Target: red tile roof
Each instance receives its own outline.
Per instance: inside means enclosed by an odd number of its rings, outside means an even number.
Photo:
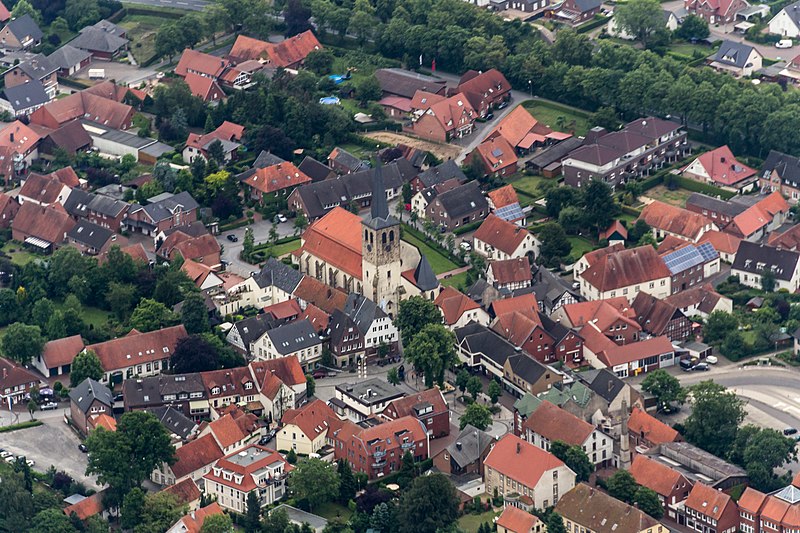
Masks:
[[[205,265],[189,259],[183,262],[181,269],[194,283],[199,288],[201,288],[208,278],[214,273],[213,269]],[[213,286],[217,286],[220,284],[216,284]]]
[[[711,220],[700,214],[658,201],[654,201],[643,208],[639,219],[644,221],[653,228],[677,235],[692,241],[696,241],[705,229],[710,229]]]
[[[474,121],[478,114],[470,104],[468,99],[462,94],[458,93],[448,98],[428,105],[428,106],[435,120],[439,122],[444,131],[452,131],[463,125]]]
[[[0,193],[0,228],[5,228],[10,227],[11,222],[19,208],[19,204],[16,199],[4,193]]]
[[[86,520],[91,517],[102,513],[105,509],[102,502],[104,495],[103,491],[100,491],[79,502],[64,508],[64,512],[68,517],[74,512],[80,520]]]
[[[299,319],[308,319],[316,331],[321,331],[327,328],[330,318],[328,314],[313,304],[308,303],[305,310]]]
[[[51,173],[50,175],[58,180],[65,185],[71,188],[81,187],[80,178],[72,167],[73,166],[68,166],[57,170]]]
[[[670,278],[670,272],[653,247],[648,245],[635,248],[620,250],[600,258],[596,263],[582,272],[580,276],[602,293],[613,289],[632,286],[663,278]]]
[[[628,423],[628,427],[630,432],[640,435],[654,445],[677,441],[681,440],[678,432],[666,424],[658,420],[638,407],[634,407],[631,412]]]
[[[729,147],[726,145],[704,153],[695,160],[702,166],[706,173],[713,182],[722,185],[734,185],[755,175],[757,171],[737,161]]]
[[[518,195],[512,185],[510,184],[488,192],[487,194],[491,202],[495,209],[499,209],[502,207],[519,203]]]
[[[237,483],[232,479],[226,479],[222,476],[215,476],[213,469],[204,476],[205,479],[245,492],[251,491],[258,488],[252,476],[256,472],[276,463],[283,463],[283,470],[288,473],[293,469],[279,453],[258,445],[251,445],[241,451],[228,455],[216,462],[215,467],[242,475],[242,483]],[[244,464],[238,461],[231,461],[230,457],[242,457],[241,453],[250,455],[254,458]]]
[[[336,310],[344,310],[348,294],[337,288],[333,288],[310,276],[305,276],[294,290],[294,296],[306,302],[314,305],[326,313],[331,314]]]
[[[503,528],[510,533],[531,533],[540,521],[537,517],[512,505],[505,507],[503,511],[496,521],[496,525]]]
[[[178,448],[175,453],[176,461],[171,467],[171,469],[176,478],[181,478],[201,469],[221,458],[225,455],[212,434],[207,434]]]
[[[502,73],[493,68],[486,71],[470,77],[467,80],[460,83],[457,90],[464,93],[471,103],[473,107],[478,107],[481,103],[488,99],[492,100],[500,94],[509,92],[511,88],[510,84]]]
[[[195,50],[186,48],[183,52],[178,64],[175,69],[175,73],[179,76],[184,77],[191,71],[202,74],[215,79],[218,78],[229,64],[227,60],[217,57]]]
[[[209,102],[222,100],[225,95],[225,93],[214,79],[191,72],[187,72],[184,79],[190,90],[191,94],[199,98],[205,102]]]
[[[218,138],[230,141],[241,141],[245,132],[245,127],[243,126],[226,120],[211,133]]]
[[[747,487],[737,503],[739,508],[744,511],[754,515],[759,513],[767,498],[767,496],[759,491],[750,487]]]
[[[536,487],[542,477],[547,471],[564,466],[564,463],[553,455],[527,442],[512,434],[506,434],[496,443],[484,461],[484,466],[492,469],[530,488]],[[525,465],[525,468],[520,468],[520,465]]]
[[[787,511],[790,507],[789,503],[781,499],[773,497],[768,497],[761,511],[761,518],[765,519],[777,524],[780,524],[784,517]]]
[[[611,347],[598,354],[598,358],[609,367],[625,364],[651,357],[674,352],[674,348],[669,339],[665,336],[660,336],[620,346]]]
[[[242,429],[231,414],[227,414],[210,423],[208,427],[211,432],[217,440],[220,446],[224,449],[229,447],[245,439],[248,435]]]
[[[388,95],[379,100],[378,103],[383,106],[392,107],[404,112],[411,112],[412,108],[410,99],[398,96]]]
[[[8,147],[21,154],[28,154],[38,143],[41,139],[41,136],[28,126],[18,120],[16,120],[0,130],[0,146],[4,147]]]
[[[686,507],[694,510],[703,515],[708,516],[716,520],[720,519],[727,505],[732,503],[731,497],[723,492],[697,481],[693,487],[685,503]]]
[[[737,252],[741,240],[739,237],[726,233],[718,231],[707,231],[700,240],[700,244],[707,242],[711,244],[715,250],[721,253],[734,254]],[[773,242],[769,242],[769,244],[779,246],[782,238],[784,234],[778,239],[778,244],[773,244]],[[788,234],[793,230],[789,230]]]
[[[141,243],[130,245],[120,249],[125,253],[131,257],[136,261],[140,261],[146,263],[149,261],[149,258],[146,251]]]
[[[504,220],[490,213],[475,233],[473,237],[511,256],[530,233],[527,230]]]
[[[272,47],[272,43],[270,43],[242,35],[239,35],[236,40],[229,54],[230,58],[237,62],[242,62],[250,60],[267,59],[267,50]]]
[[[445,287],[436,298],[434,302],[441,310],[446,324],[450,325],[454,324],[468,311],[481,308],[478,304],[459,291],[451,287]]]
[[[57,245],[64,241],[66,235],[76,223],[61,207],[59,203],[55,206],[41,206],[28,202],[22,204],[12,223],[12,230],[31,236],[36,237]]]
[[[545,135],[552,132],[550,128],[542,124],[530,114],[530,112],[521,105],[519,105],[504,117],[486,138],[501,135],[512,147],[518,147],[529,133],[534,132],[540,135]]]
[[[289,386],[304,385],[306,382],[306,378],[298,359],[295,357],[284,357],[266,361],[253,361],[249,366],[258,383],[262,383],[266,375],[273,373]]]
[[[108,431],[117,431],[117,424],[116,420],[112,417],[106,414],[101,414],[99,415],[91,415],[88,422],[90,427],[93,428],[101,427]]]
[[[600,232],[599,236],[600,240],[607,239],[612,236],[615,232],[619,233],[624,239],[627,239],[628,234],[627,230],[619,219],[613,221],[611,225],[604,231]]]
[[[489,267],[492,271],[495,280],[500,284],[507,284],[524,282],[532,280],[531,267],[527,257],[519,257],[521,258],[494,261],[490,262]]]
[[[127,336],[88,346],[87,349],[95,352],[100,360],[103,369],[107,372],[111,372],[140,364],[167,359],[171,357],[179,340],[188,336],[184,325],[179,325],[145,333],[132,330]]]
[[[207,506],[192,512],[182,517],[180,521],[183,525],[183,529],[178,530],[184,533],[200,533],[206,518],[210,516],[223,514],[223,510],[217,502],[213,502]]]
[[[518,160],[515,149],[508,142],[504,137],[498,136],[481,143],[476,149],[482,158],[484,164],[486,173],[490,174],[495,171],[512,165],[516,167]]]
[[[530,293],[519,296],[492,301],[492,309],[496,317],[500,317],[506,314],[515,312],[519,312],[526,316],[532,320],[539,321],[538,312],[538,302],[535,294]]]
[[[334,431],[341,426],[341,420],[328,404],[316,398],[315,400],[305,405],[299,409],[290,409],[285,412],[280,423],[284,425],[291,424],[297,427],[309,440],[314,441],[321,433],[326,433],[328,429],[332,427]]]
[[[669,497],[681,481],[682,477],[688,483],[681,473],[667,466],[644,455],[638,454],[637,453],[630,468],[630,473],[638,483],[654,491],[661,496],[665,497]]]
[[[30,119],[32,123],[50,127],[57,127],[76,119],[85,119],[116,129],[128,129],[134,112],[131,106],[106,98],[82,91],[70,95],[64,98],[51,101],[31,114]]]
[[[426,110],[436,103],[446,100],[448,98],[441,94],[432,93],[421,90],[417,90],[412,98],[410,102],[410,107],[415,110]]]
[[[64,184],[54,177],[31,173],[23,184],[19,192],[19,195],[41,204],[46,205],[62,202],[67,199],[64,197],[69,194],[69,189],[65,190]]]
[[[331,211],[308,227],[303,234],[302,241],[303,241],[302,250],[307,252],[337,267],[341,270],[359,280],[362,280],[362,256],[361,225],[362,221],[360,217],[340,207],[335,207]]]
[[[195,482],[192,478],[187,478],[173,485],[167,487],[163,489],[163,492],[170,493],[177,497],[179,505],[187,505],[201,498],[201,493]]]
[[[531,336],[536,328],[541,326],[540,318],[536,315],[524,314],[517,311],[500,315],[492,326],[492,330],[496,332],[513,344],[518,347],[523,346]]]
[[[625,297],[608,298],[610,299],[574,303],[563,306],[564,311],[573,327],[581,327],[593,321],[599,330],[604,330],[620,319],[636,329],[640,329],[635,320],[636,312]]]
[[[37,375],[23,367],[18,365],[10,360],[0,357],[0,390],[4,390],[7,388],[13,389],[18,386],[21,387],[33,383],[39,383],[40,379]]]
[[[543,401],[528,417],[523,426],[524,428],[545,438],[551,442],[558,440],[572,446],[583,446],[595,429],[593,425],[577,417],[573,414],[547,401]]]
[[[272,314],[277,319],[284,319],[298,316],[303,312],[297,300],[293,298],[292,299],[265,307],[262,311],[266,314]]]
[[[4,22],[10,19],[11,17],[11,13],[5,5],[1,2],[0,3],[0,21]]]
[[[271,64],[276,67],[292,68],[304,60],[313,51],[323,49],[321,45],[311,30],[308,30],[300,34],[291,37],[271,46],[267,51]]]
[[[264,194],[268,194],[285,189],[292,188],[311,182],[311,178],[297,168],[293,163],[286,162],[275,165],[259,168],[250,176],[244,180],[244,183],[258,190]]]
[[[46,343],[42,353],[42,357],[47,368],[54,368],[71,364],[77,354],[79,354],[84,348],[84,343],[80,335],[75,335],[69,337],[53,340]]]
[[[406,416],[415,416],[414,406],[423,403],[428,403],[433,406],[433,410],[431,414],[425,415],[426,417],[444,412],[448,412],[449,408],[440,390],[436,386],[421,392],[391,401],[386,407],[383,412],[383,416],[391,419],[395,419]]]
[[[215,237],[209,234],[206,234],[199,237],[191,238],[178,243],[170,253],[170,258],[174,258],[174,252],[178,252],[186,260],[192,260],[204,263],[212,268],[220,264],[221,247]]]
[[[737,228],[741,235],[747,237],[757,232],[763,227],[771,222],[775,215],[779,213],[787,213],[789,209],[789,205],[779,191],[775,191],[734,218],[731,224],[734,228],[726,227],[726,231],[735,230]]]

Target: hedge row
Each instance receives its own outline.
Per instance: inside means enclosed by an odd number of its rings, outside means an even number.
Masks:
[[[247,219],[223,225],[218,228],[220,232],[230,231],[236,229],[249,225],[250,221]]]
[[[407,224],[402,224],[401,229],[401,237],[403,232],[406,232],[423,242],[445,257],[449,259],[459,267],[463,267],[466,266],[466,262],[459,257],[451,253],[437,242],[423,233]]]
[[[594,20],[590,21],[579,26],[575,31],[580,34],[585,33],[599,27],[607,24],[609,20],[607,17],[599,14],[595,16]]]
[[[24,429],[41,426],[44,423],[39,420],[32,420],[17,424],[0,427],[0,433],[9,432],[17,430]]]
[[[480,225],[484,221],[480,220],[458,227],[453,232],[454,235],[461,235],[468,232],[472,231],[477,230]]]
[[[719,196],[724,200],[728,200],[737,194],[712,185],[700,182],[681,176],[673,176],[672,178],[679,186],[692,192],[697,192],[712,196]]]

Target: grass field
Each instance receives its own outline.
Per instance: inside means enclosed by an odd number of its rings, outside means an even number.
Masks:
[[[128,37],[131,41],[130,45],[130,49],[139,65],[151,60],[156,55],[155,46],[156,32],[168,20],[154,15],[128,15],[118,24],[122,27],[128,30]]]
[[[595,244],[586,238],[578,236],[567,236],[572,248],[570,255],[570,262],[576,261],[586,253],[593,250],[595,246]]]
[[[276,257],[280,257],[293,251],[299,248],[301,244],[300,238],[281,244],[274,246],[273,253]]]
[[[482,523],[487,522],[492,526],[494,518],[501,513],[493,511],[488,511],[481,514],[467,514],[461,517],[458,521],[458,528],[465,533],[476,533],[479,527]]]
[[[325,518],[330,521],[338,518],[344,522],[349,520],[352,514],[352,512],[346,507],[333,502],[328,502],[321,505],[317,508],[313,509],[314,514],[316,514]]]
[[[456,264],[447,257],[437,251],[426,243],[419,240],[408,233],[403,234],[403,240],[417,247],[422,255],[426,257],[436,275],[458,268]]]
[[[113,315],[107,311],[95,307],[87,306],[82,306],[80,316],[87,325],[92,324],[95,328],[106,324]],[[54,302],[55,309],[61,309],[63,306],[63,302]]]
[[[449,286],[454,288],[459,289],[467,282],[468,272],[462,272],[462,273],[455,275],[445,279],[440,280],[440,284],[443,286]]]
[[[549,183],[556,185],[557,181],[554,179],[550,179],[540,176],[521,175],[520,179],[511,180],[511,183],[517,191],[521,191],[537,198],[543,197],[544,193],[542,185]]]
[[[11,257],[11,262],[16,265],[22,267],[39,257],[36,254],[26,251],[21,244],[14,242],[7,242],[0,250],[1,251],[7,254]]]
[[[697,52],[703,57],[710,55],[715,49],[714,47],[696,44],[692,44],[688,42],[678,42],[670,45],[669,50],[673,52],[692,57],[694,57],[694,53]]]
[[[582,111],[557,104],[535,100],[530,100],[523,103],[524,107],[539,121],[553,129],[559,131],[572,133],[579,136],[584,136],[587,132],[590,126],[589,121],[589,114]]]
[[[670,190],[663,185],[659,185],[643,194],[646,196],[655,200],[658,200],[671,205],[683,208],[686,204],[686,201],[692,192],[685,189],[680,189]]]

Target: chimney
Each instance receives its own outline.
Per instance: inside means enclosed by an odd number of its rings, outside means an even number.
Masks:
[[[14,143],[14,134],[12,131],[10,134],[10,142]]]
[[[4,367],[3,370],[3,379],[7,379],[8,374],[7,372],[7,368]]]
[[[516,453],[519,454],[520,454],[521,450],[521,444],[518,442],[516,446]]]
[[[456,448],[459,450],[463,449],[462,448],[462,444],[459,440],[459,442],[456,442]]]

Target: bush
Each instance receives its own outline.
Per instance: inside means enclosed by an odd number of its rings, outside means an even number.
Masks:
[[[41,426],[44,423],[39,420],[32,420],[16,424],[0,427],[0,433],[10,432],[17,430],[24,429]]]

